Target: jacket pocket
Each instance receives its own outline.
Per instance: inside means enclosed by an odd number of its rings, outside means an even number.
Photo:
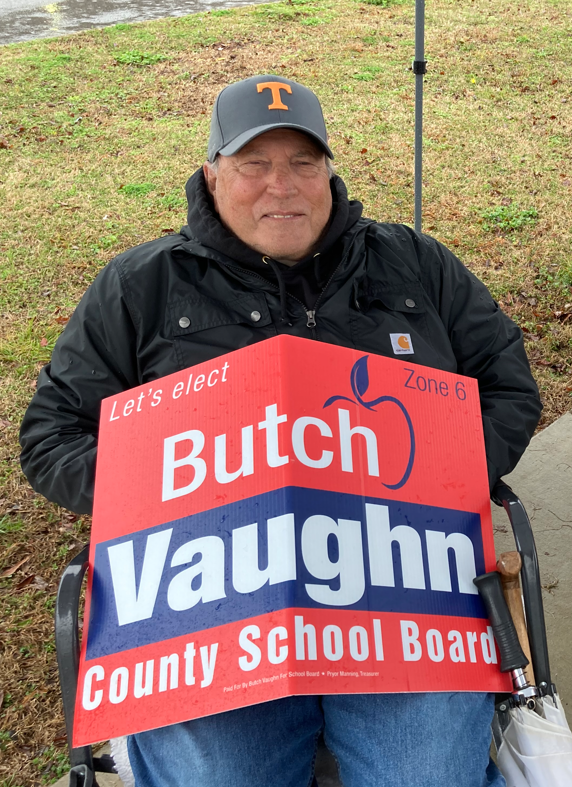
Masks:
[[[389,313],[397,312],[408,315],[425,314],[426,310],[422,288],[416,281],[404,285],[388,287],[378,284],[362,289],[357,285],[355,295],[355,305],[358,310],[366,313],[373,307],[378,307]]]
[[[221,355],[276,335],[266,300],[262,293],[245,293],[224,301],[199,295],[171,302],[168,306],[169,325],[178,363],[181,369],[215,358]]]
[[[388,287],[376,285],[361,289],[358,284],[354,291],[354,302],[350,320],[353,344],[356,348],[392,357],[396,354],[391,336],[393,334],[405,334],[410,336],[411,354],[418,363],[425,363],[433,353],[429,351],[430,343],[425,302],[421,286],[415,282],[409,282],[398,286]]]

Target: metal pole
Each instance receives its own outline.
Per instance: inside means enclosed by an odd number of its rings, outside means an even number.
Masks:
[[[416,232],[421,232],[422,214],[422,148],[423,126],[423,82],[426,71],[426,62],[424,58],[425,0],[416,0],[415,23],[415,59],[413,63],[413,71],[415,75],[415,151],[414,174],[414,227]]]

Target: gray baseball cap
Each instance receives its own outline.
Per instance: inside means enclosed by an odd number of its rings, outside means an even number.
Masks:
[[[213,110],[207,156],[212,163],[218,154],[225,156],[233,155],[254,138],[270,130],[280,128],[294,129],[306,133],[318,142],[329,158],[333,159],[332,151],[328,145],[326,128],[320,103],[316,95],[308,88],[296,82],[274,75],[263,75],[249,78],[229,85],[218,94]]]

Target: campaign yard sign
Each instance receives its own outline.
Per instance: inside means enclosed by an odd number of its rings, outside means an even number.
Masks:
[[[493,635],[472,578],[495,567],[486,466],[477,383],[471,379],[413,364],[406,358],[392,359],[294,337],[278,336],[112,397],[102,403],[86,619],[90,620],[82,647],[74,737],[77,746],[290,695],[368,692],[510,690],[510,682],[499,670]]]

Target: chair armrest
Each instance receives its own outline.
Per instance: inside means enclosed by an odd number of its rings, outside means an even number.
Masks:
[[[491,494],[492,501],[505,509],[510,521],[518,551],[522,561],[521,578],[528,633],[534,671],[539,690],[543,694],[552,693],[556,690],[551,681],[549,660],[538,558],[532,528],[526,510],[518,497],[506,483],[498,480]]]
[[[70,761],[73,770],[78,766],[86,766],[89,772],[93,772],[93,762],[91,746],[72,748],[74,715],[79,668],[80,645],[78,621],[80,599],[83,580],[88,567],[89,543],[82,550],[67,566],[61,579],[57,594],[55,614],[55,637],[60,683],[62,695]]]

